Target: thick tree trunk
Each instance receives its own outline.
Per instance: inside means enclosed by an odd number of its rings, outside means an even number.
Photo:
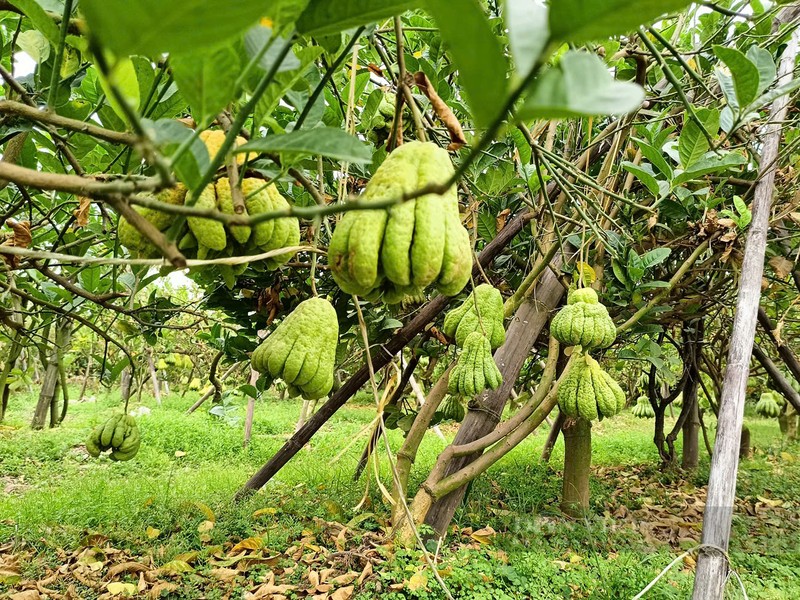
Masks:
[[[132,368],[129,366],[122,370],[120,385],[121,401],[122,399],[123,404],[128,402],[131,394],[132,384],[132,379],[133,377],[132,372]]]
[[[760,297],[769,218],[774,190],[775,173],[778,163],[782,124],[786,117],[789,98],[784,95],[773,103],[768,121],[764,126],[763,149],[760,161],[761,169],[751,208],[753,216],[745,246],[737,302],[720,402],[717,435],[712,460],[703,525],[702,542],[705,546],[698,556],[693,594],[693,600],[722,600],[729,569],[726,556],[729,544],[738,468],[738,455],[744,411],[745,397]],[[791,81],[798,49],[798,31],[795,30],[781,58],[778,79],[779,85]]]
[[[44,428],[56,391],[56,387],[59,379],[58,366],[54,356],[47,364],[43,378],[38,401],[36,406],[31,424],[31,429],[38,430]]]
[[[503,376],[503,383],[497,390],[483,394],[470,403],[470,408],[452,444],[457,445],[467,444],[490,433],[498,423],[520,370],[549,319],[550,312],[556,308],[564,293],[564,287],[553,272],[560,267],[561,259],[555,258],[551,263],[551,269],[545,271],[531,296],[536,302],[526,302],[521,305],[508,329],[506,342],[495,354],[495,359]],[[465,486],[432,503],[425,520],[439,536],[443,535],[464,495]],[[450,461],[444,477],[475,461],[478,455],[471,455]]]
[[[54,344],[43,352],[45,371],[39,397],[31,424],[31,428],[36,430],[42,429],[47,421],[48,414],[50,414],[49,427],[55,427],[59,416],[57,395],[60,382],[60,374],[61,368],[60,363],[63,358],[63,352],[69,345],[71,334],[70,321],[63,318],[55,322]]]
[[[566,420],[562,429],[565,449],[561,509],[565,515],[575,518],[584,517],[589,511],[589,484],[591,461],[591,423],[583,418]]]
[[[788,441],[793,441],[797,439],[798,427],[798,413],[790,406],[788,406],[785,412],[786,428],[785,436]]]
[[[18,337],[15,333],[10,345],[9,352],[0,375],[0,423],[3,422],[8,405],[9,391],[8,377],[21,353],[23,348],[22,344],[18,342]]]
[[[684,424],[683,429],[682,468],[685,470],[692,470],[696,469],[699,463],[699,437],[700,429],[699,408],[696,394],[691,405],[689,416]]]
[[[152,353],[152,350],[148,355],[148,367],[153,388],[154,397],[158,406],[162,405],[160,383],[158,378],[158,374],[155,365]]]
[[[742,459],[748,458],[750,456],[751,448],[751,437],[749,429],[747,426],[743,425],[740,438],[739,454],[739,458]]]

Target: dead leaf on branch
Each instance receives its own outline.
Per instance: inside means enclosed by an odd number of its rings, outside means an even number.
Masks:
[[[18,221],[10,218],[5,221],[13,231],[12,238],[7,238],[1,243],[6,246],[12,246],[22,248],[28,248],[31,244],[32,240],[30,230],[30,221]],[[11,268],[16,268],[18,256],[12,255],[3,255],[4,259]]]
[[[85,227],[88,223],[92,199],[90,198],[82,196],[79,199],[79,206],[72,212],[75,219],[75,229],[79,229]]]
[[[779,279],[784,280],[790,275],[794,268],[794,264],[789,260],[782,256],[775,256],[770,259],[768,263],[772,268],[778,278]]]
[[[430,81],[424,72],[418,72],[414,74],[414,82],[418,88],[429,100],[436,116],[440,119],[448,130],[450,135],[451,141],[447,149],[451,151],[458,150],[466,144],[466,140],[460,124],[457,118],[453,112],[441,98],[433,88]]]

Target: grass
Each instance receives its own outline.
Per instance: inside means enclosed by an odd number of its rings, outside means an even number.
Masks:
[[[152,412],[139,418],[144,444],[135,460],[122,464],[88,457],[81,443],[91,428],[119,409],[115,395],[98,394],[94,401],[73,404],[62,427],[35,432],[27,428],[35,399],[30,395],[11,398],[11,411],[0,435],[0,539],[35,550],[35,559],[22,567],[25,578],[39,578],[64,561],[64,554],[84,546],[87,535],[102,534],[110,545],[162,566],[193,551],[200,554],[195,569],[206,574],[212,566],[212,548],[258,535],[269,549],[282,553],[310,535],[322,540],[326,522],[350,523],[353,547],[375,535],[384,536],[388,510],[374,484],[370,486],[363,508],[355,509],[365,496],[365,482],[353,483],[351,474],[365,442],[364,428],[374,416],[374,407],[353,402],[341,410],[263,491],[236,505],[230,501],[243,482],[281,446],[293,429],[300,407],[298,402],[269,399],[257,406],[251,446],[243,450],[241,422],[232,426],[201,409],[189,417],[183,413],[195,397],[167,396],[160,407],[149,397],[142,401]],[[567,521],[557,512],[563,447],[559,441],[548,466],[538,460],[547,431],[538,431],[475,483],[455,516],[453,532],[439,551],[442,575],[456,598],[631,598],[698,537],[708,460],[704,455],[700,469],[687,479],[678,471],[660,469],[652,440],[652,423],[624,414],[593,426],[592,518],[577,522]],[[800,557],[798,511],[800,476],[797,447],[783,445],[776,422],[747,416],[756,453],[742,465],[731,555],[751,598],[779,599],[800,597]],[[443,598],[417,550],[380,550],[391,557],[354,593],[357,598]],[[691,558],[675,567],[646,598],[687,598],[692,586]],[[420,451],[411,485],[419,484],[446,442],[429,433]],[[187,574],[169,598],[212,598],[220,590]],[[14,587],[3,579],[0,561],[0,596]],[[444,436],[450,440],[457,429],[444,425]],[[390,434],[395,449],[402,442],[399,432]],[[288,579],[302,577],[290,567]],[[202,529],[209,518],[214,522],[212,529]],[[390,481],[384,464],[383,481]]]

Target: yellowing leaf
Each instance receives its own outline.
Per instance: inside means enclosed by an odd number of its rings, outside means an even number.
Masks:
[[[113,595],[117,595],[132,596],[137,593],[137,589],[135,585],[131,583],[114,582],[107,584],[107,589],[109,593]]]
[[[216,518],[214,513],[212,509],[204,503],[198,501],[193,504],[201,511],[208,521],[215,522]]]
[[[150,526],[149,525],[146,529],[146,534],[148,538],[152,540],[153,539],[157,538],[160,534],[161,533],[159,529],[154,528]]]
[[[178,574],[192,571],[193,569],[189,564],[184,561],[180,560],[172,560],[161,567],[159,570],[161,573],[172,574]]]
[[[428,580],[427,576],[421,573],[416,573],[409,579],[406,586],[409,590],[414,591],[425,589],[427,586]]]
[[[256,550],[262,548],[264,545],[264,540],[259,537],[252,537],[243,540],[238,543],[231,549],[230,554],[235,554],[243,550]]]
[[[257,518],[263,516],[271,516],[277,514],[278,510],[275,508],[269,507],[256,510],[253,514],[253,518]]]
[[[575,276],[576,281],[582,279],[584,287],[590,286],[594,283],[596,276],[595,272],[591,265],[585,262],[580,261],[576,263]]]
[[[209,531],[213,529],[214,527],[214,522],[209,520],[205,520],[199,525],[197,529],[199,533],[204,533]]]

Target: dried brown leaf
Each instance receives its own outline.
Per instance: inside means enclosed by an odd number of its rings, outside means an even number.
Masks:
[[[793,262],[782,256],[775,256],[770,259],[768,264],[770,265],[779,279],[785,279],[790,275],[794,268]]]
[[[108,577],[113,578],[125,573],[137,573],[149,570],[146,566],[138,562],[127,562],[119,564],[110,567],[108,571]]]
[[[77,229],[85,227],[88,223],[92,199],[87,197],[79,196],[79,206],[74,210],[73,215],[75,219],[75,228]]]
[[[453,112],[441,98],[433,88],[426,74],[420,71],[414,74],[414,82],[418,88],[429,100],[436,116],[440,119],[448,130],[450,136],[451,142],[448,146],[448,150],[454,151],[459,149],[466,144],[466,140],[460,124],[457,118]]]

